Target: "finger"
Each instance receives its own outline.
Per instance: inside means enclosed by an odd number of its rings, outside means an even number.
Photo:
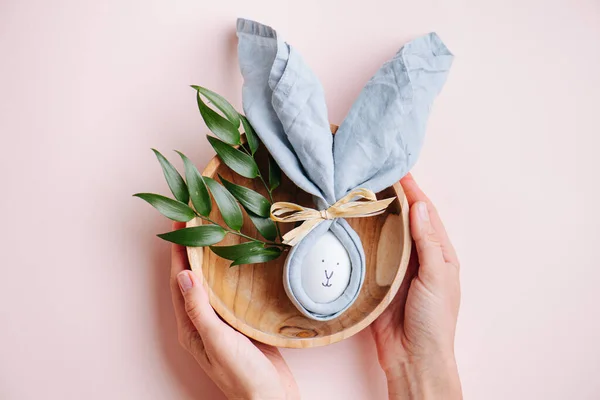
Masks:
[[[400,181],[408,202],[411,207],[415,202],[420,200],[423,201],[430,201],[425,195],[419,188],[411,173],[406,174]]]
[[[177,277],[177,281],[184,299],[185,311],[187,315],[203,339],[215,333],[224,325],[218,317],[210,304],[208,296],[199,278],[191,270],[185,270],[178,273]]]
[[[431,223],[430,214],[428,210],[427,203],[422,201],[415,202],[410,210],[411,230],[419,258],[420,267],[419,274],[433,272],[441,266],[445,266],[445,261],[441,245],[438,234]]]
[[[189,268],[185,247],[174,244],[171,247],[171,265],[170,284],[172,296],[172,300],[180,336],[194,328],[189,319],[185,310],[185,302],[177,281],[177,274]],[[175,222],[172,229],[176,230],[185,227],[185,223]]]
[[[445,261],[453,265],[457,268],[459,267],[459,261],[455,250],[450,240],[446,230],[437,211],[437,210],[431,201],[422,191],[410,173],[409,173],[400,181],[410,206],[417,202],[422,201],[426,203],[429,211],[430,219],[433,228],[437,233],[442,249]]]

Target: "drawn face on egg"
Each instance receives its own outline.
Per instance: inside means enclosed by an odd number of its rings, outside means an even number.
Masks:
[[[302,286],[305,292],[310,299],[317,303],[328,303],[333,301],[341,295],[349,284],[351,268],[351,263],[348,253],[341,243],[333,233],[329,231],[319,238],[304,258],[301,269]]]

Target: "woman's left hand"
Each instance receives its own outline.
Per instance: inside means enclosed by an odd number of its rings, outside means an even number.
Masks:
[[[230,399],[300,399],[299,390],[292,374],[277,348],[252,341],[222,322],[210,305],[208,297],[201,280],[189,268],[185,246],[172,245],[171,287],[173,303],[177,320],[180,345],[191,353],[206,373],[225,394]],[[181,223],[174,223],[174,229],[179,229],[185,226]]]

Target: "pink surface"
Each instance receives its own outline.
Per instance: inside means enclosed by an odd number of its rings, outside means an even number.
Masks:
[[[170,149],[182,149],[201,166],[214,154],[203,137],[204,128],[196,108],[191,83],[207,85],[240,105],[240,85],[233,30],[236,16],[244,16],[273,24],[298,48],[323,81],[333,122],[340,122],[367,78],[408,39],[435,29],[457,56],[450,78],[432,113],[425,149],[413,174],[438,206],[462,260],[463,301],[457,336],[457,356],[466,399],[600,399],[600,328],[599,208],[600,3],[596,0],[418,1],[361,1],[148,1],[4,0],[0,2],[0,202],[3,218],[0,246],[0,399],[221,399],[221,395],[178,344],[168,289],[168,246],[153,235],[169,230],[169,222],[130,194],[140,191],[168,192],[150,146],[176,158]],[[384,399],[386,390],[368,330],[351,339],[325,348],[284,352],[306,399]]]

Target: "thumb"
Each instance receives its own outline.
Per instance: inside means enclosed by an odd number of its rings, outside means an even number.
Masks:
[[[435,230],[431,222],[430,214],[426,202],[422,201],[418,201],[412,205],[410,212],[411,226],[411,231],[416,247],[419,259],[420,269],[426,276],[430,272],[434,272],[436,268],[445,265],[445,261],[440,240],[438,234]]]
[[[185,309],[189,318],[202,338],[220,327],[222,323],[218,317],[210,304],[208,296],[199,278],[191,270],[183,270],[177,276],[177,280],[185,302]]]

